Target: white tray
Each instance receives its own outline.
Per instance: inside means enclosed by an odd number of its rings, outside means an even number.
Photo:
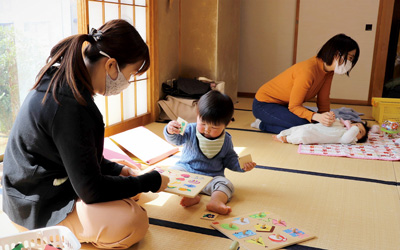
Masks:
[[[2,237],[0,237],[0,250],[12,250],[17,244],[22,243],[25,248],[33,248],[44,249],[47,244],[51,244],[55,247],[59,247],[63,250],[77,250],[81,248],[81,244],[80,243],[75,236],[67,227],[61,226],[54,226],[50,227],[42,228]]]

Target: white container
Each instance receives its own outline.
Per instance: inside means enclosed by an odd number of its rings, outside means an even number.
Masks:
[[[24,245],[24,248],[31,248],[44,249],[47,244],[51,244],[55,247],[59,247],[63,250],[77,250],[81,248],[81,244],[80,243],[75,236],[67,227],[61,226],[53,226],[51,227],[41,228],[7,236],[3,237],[0,237],[0,250],[12,250],[16,245],[20,243]]]

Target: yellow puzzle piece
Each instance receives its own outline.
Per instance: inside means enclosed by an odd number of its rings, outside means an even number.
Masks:
[[[258,237],[260,238],[250,239],[251,240],[246,240],[246,242],[259,245],[264,246],[265,246],[264,242],[262,238],[263,237]]]
[[[258,224],[254,225],[254,226],[257,232],[273,232],[275,228],[275,226],[272,226],[264,224]]]

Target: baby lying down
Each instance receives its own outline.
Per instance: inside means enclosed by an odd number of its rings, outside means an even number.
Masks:
[[[293,127],[282,131],[277,135],[273,135],[274,139],[281,142],[295,144],[333,144],[337,143],[344,144],[353,144],[357,142],[365,142],[368,138],[368,133],[369,129],[366,124],[366,122],[361,122],[351,123],[351,121],[347,121],[336,119],[332,126],[328,127],[325,126],[320,123],[312,123]]]

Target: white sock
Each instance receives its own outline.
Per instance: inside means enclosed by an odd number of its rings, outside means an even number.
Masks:
[[[259,129],[259,128],[261,121],[260,119],[256,119],[252,124],[251,122],[251,127],[254,128]]]

